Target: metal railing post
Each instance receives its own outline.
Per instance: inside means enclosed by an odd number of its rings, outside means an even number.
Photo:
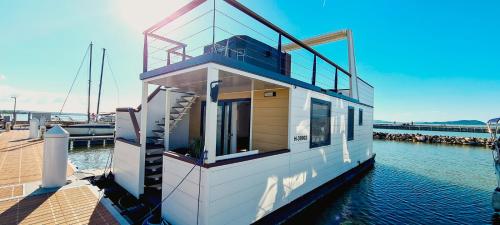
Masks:
[[[212,27],[212,53],[215,53],[216,52],[215,45],[215,31],[216,15],[216,9],[215,0],[213,0],[213,10]]]
[[[316,55],[314,55],[313,66],[312,81],[312,85],[316,85]]]
[[[144,33],[144,41],[143,58],[143,72],[147,72],[148,68],[148,37],[147,39],[148,33]]]
[[[281,65],[282,61],[282,36],[283,35],[279,34],[278,45],[278,54],[277,67],[278,73],[283,74],[282,71],[282,63]]]
[[[185,61],[186,57],[186,48],[184,45],[182,53],[182,61]]]
[[[167,51],[167,65],[170,65],[171,63],[171,55],[170,51]]]
[[[338,70],[336,66],[335,69],[335,78],[334,91],[337,92],[338,92]]]

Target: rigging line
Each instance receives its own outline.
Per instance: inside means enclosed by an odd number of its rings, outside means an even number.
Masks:
[[[190,24],[194,21],[204,16],[213,11],[213,9],[211,9],[207,11],[185,23],[180,25],[176,27],[171,30],[167,31],[165,31],[165,33],[158,32],[158,34],[163,35],[165,38],[168,35],[181,28],[185,28],[186,26]],[[155,40],[157,40],[156,38]]]
[[[86,50],[76,74],[73,80],[69,90],[61,108],[59,112],[59,114],[60,116],[66,103],[73,88],[79,74],[87,56],[90,48],[90,45],[89,45]]]
[[[262,36],[275,43],[279,42],[278,41],[273,39],[272,38],[267,36],[253,28],[243,23],[236,19],[235,19],[227,14],[217,9],[216,8],[216,12],[220,13],[220,14],[225,16],[230,19],[249,29]]]
[[[119,86],[118,84],[115,76],[110,63],[111,59],[110,54],[109,56],[109,52],[107,53],[108,57],[107,64],[113,79],[117,92],[117,106],[121,105],[120,104],[120,93]]]
[[[182,42],[195,36],[196,35],[197,35],[211,28],[212,28],[212,26],[208,26],[210,27],[207,27],[199,31],[188,36],[184,37],[181,39],[177,40],[178,42]],[[153,46],[151,47],[156,49],[158,50],[154,51],[151,53],[149,54],[153,54],[161,50],[168,50],[166,49],[170,46],[174,46],[172,45],[167,45],[169,46],[161,47],[153,47]]]

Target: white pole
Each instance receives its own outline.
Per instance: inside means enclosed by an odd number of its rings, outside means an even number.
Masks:
[[[66,183],[66,178],[68,159],[68,153],[69,133],[65,130],[59,125],[56,125],[52,128],[46,132],[44,140],[43,166],[42,177],[42,187],[47,188],[51,188],[64,186]]]
[[[255,88],[254,83],[254,79],[252,79],[251,86],[251,99],[250,114],[250,118],[249,143],[249,149],[247,150],[251,151],[254,150],[253,147],[253,129],[254,105],[254,97],[255,93],[254,88]]]
[[[146,150],[146,146],[148,115],[148,93],[149,95],[148,89],[149,85],[145,82],[143,82],[142,89],[142,94],[141,109],[140,113],[141,113],[140,136],[140,145],[141,145],[140,149],[139,176],[139,185],[138,189],[140,194],[144,193],[145,160]]]
[[[355,58],[354,47],[352,31],[349,28],[347,31],[348,57],[349,63],[349,73],[351,74],[350,83],[350,97],[355,98],[353,99],[358,99],[358,91],[357,78],[356,63]]]
[[[38,138],[39,124],[39,122],[37,118],[32,118],[34,119],[31,119],[29,123],[30,123],[29,130],[29,137],[30,139],[34,139]]]
[[[169,143],[170,125],[170,121],[171,101],[171,93],[169,89],[168,88],[165,92],[165,112],[164,119],[165,117],[164,136],[164,150],[167,151],[169,150]]]
[[[207,153],[205,163],[211,163],[215,162],[216,154],[216,150],[217,118],[217,102],[212,102],[210,97],[211,87],[211,82],[218,80],[218,73],[219,73],[218,69],[211,67],[210,66],[207,70],[206,96],[205,121],[205,138],[204,145],[205,145],[204,149]]]

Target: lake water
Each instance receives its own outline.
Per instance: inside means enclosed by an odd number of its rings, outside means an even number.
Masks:
[[[114,146],[110,145],[112,146],[102,147],[103,146],[89,148],[85,147],[76,147],[68,152],[68,157],[72,164],[77,167],[78,170],[95,169],[104,169],[106,166],[106,162],[112,159],[108,159],[112,150]]]
[[[490,150],[484,148],[464,147],[443,145],[421,144],[374,140],[374,151],[377,155],[374,169],[369,172],[361,179],[348,187],[331,194],[307,209],[292,219],[289,224],[483,224],[500,223],[500,220],[494,220],[491,204],[491,194],[496,185],[495,177]]]
[[[434,131],[414,130],[407,130],[387,129],[373,129],[374,132],[379,132],[395,134],[412,134],[433,135],[449,136],[462,137],[467,137],[486,138],[490,138],[490,134],[488,133],[480,133],[460,132],[452,132]]]

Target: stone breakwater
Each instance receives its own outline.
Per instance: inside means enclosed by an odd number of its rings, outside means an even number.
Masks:
[[[442,144],[461,145],[475,146],[484,147],[489,147],[493,145],[489,138],[460,137],[448,136],[433,135],[411,134],[392,134],[380,132],[373,132],[373,139],[386,140],[400,141],[411,142],[434,143]]]

